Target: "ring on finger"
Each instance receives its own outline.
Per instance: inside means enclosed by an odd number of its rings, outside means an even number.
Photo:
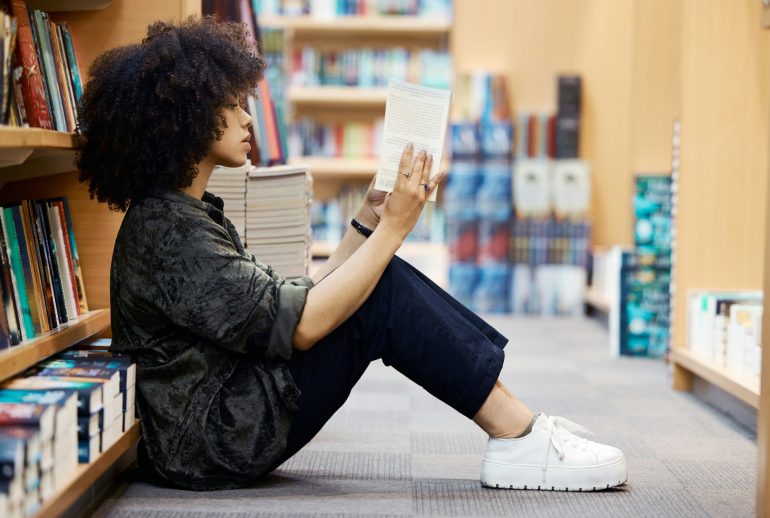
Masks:
[[[430,192],[431,190],[430,184],[422,182],[421,184],[426,192]]]
[[[410,178],[411,174],[411,173],[412,172],[408,173],[399,172],[399,174],[400,174],[406,177],[406,178]]]

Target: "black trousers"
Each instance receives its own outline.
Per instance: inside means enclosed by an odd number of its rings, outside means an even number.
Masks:
[[[276,467],[292,456],[311,440],[347,399],[353,387],[373,360],[380,359],[468,418],[472,418],[483,404],[499,376],[504,357],[503,348],[508,340],[483,320],[465,307],[416,269],[398,257],[394,257],[367,301],[346,321],[306,352],[295,351],[289,365],[293,377],[301,392],[296,415],[289,433],[287,447]]]

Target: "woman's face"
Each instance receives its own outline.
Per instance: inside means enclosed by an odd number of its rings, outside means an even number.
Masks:
[[[230,167],[238,167],[244,164],[251,149],[249,142],[251,137],[248,129],[252,124],[252,118],[242,107],[236,98],[232,98],[230,103],[222,107],[222,115],[226,123],[222,130],[222,139],[214,141],[209,152],[209,156],[215,164]]]

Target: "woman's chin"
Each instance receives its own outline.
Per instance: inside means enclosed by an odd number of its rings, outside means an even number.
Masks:
[[[248,157],[244,155],[243,157],[224,160],[221,160],[217,165],[230,168],[236,168],[244,166],[246,164]]]

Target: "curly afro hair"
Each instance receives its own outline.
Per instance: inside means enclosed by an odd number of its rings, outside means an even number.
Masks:
[[[189,186],[198,173],[196,165],[205,157],[214,141],[222,137],[225,122],[221,109],[232,102],[232,98],[253,90],[263,74],[265,64],[242,24],[216,21],[213,17],[191,18],[179,25],[157,22],[151,25],[142,43],[112,49],[98,57],[90,69],[90,78],[78,109],[79,125],[78,132],[86,138],[76,160],[80,181],[89,183],[91,197],[107,203],[112,210],[125,211],[132,200],[141,198],[157,187],[175,189]]]

